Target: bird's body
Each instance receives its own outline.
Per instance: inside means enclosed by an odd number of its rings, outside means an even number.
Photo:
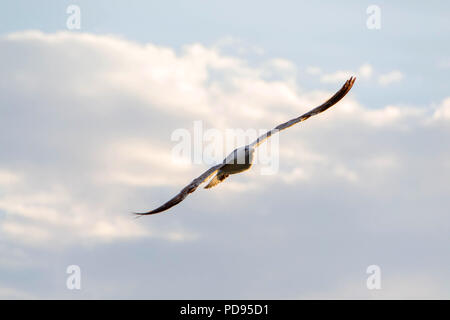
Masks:
[[[323,104],[300,116],[284,123],[265,133],[252,143],[246,146],[238,148],[231,153],[219,164],[212,167],[205,172],[180,191],[177,195],[167,202],[159,207],[151,211],[143,213],[135,213],[139,215],[146,215],[155,214],[167,210],[185,199],[187,195],[195,191],[200,184],[208,179],[213,175],[217,173],[211,180],[205,188],[208,189],[218,184],[226,179],[230,175],[240,173],[249,169],[252,165],[255,149],[264,141],[277,132],[288,128],[326,110],[341,100],[353,86],[355,78],[351,77],[338,92]]]
[[[254,157],[255,148],[247,146],[236,149],[232,152],[224,159],[223,164],[224,164],[218,171],[216,175],[204,189],[208,189],[218,184],[224,180],[230,175],[240,173],[249,169],[252,165]]]

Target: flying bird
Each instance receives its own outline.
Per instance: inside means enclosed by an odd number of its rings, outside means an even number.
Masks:
[[[200,184],[207,180],[215,174],[215,175],[204,188],[206,189],[211,188],[222,182],[230,175],[240,173],[247,170],[251,167],[255,150],[262,142],[269,138],[275,133],[288,128],[311,117],[327,110],[341,100],[351,89],[355,81],[356,77],[352,77],[347,80],[340,90],[335,93],[332,97],[321,105],[302,115],[277,126],[273,129],[260,136],[257,140],[243,147],[237,148],[224,159],[223,162],[212,167],[198,177],[193,180],[174,197],[159,207],[151,211],[135,214],[140,216],[156,214],[165,211],[183,201],[188,195],[196,190]]]

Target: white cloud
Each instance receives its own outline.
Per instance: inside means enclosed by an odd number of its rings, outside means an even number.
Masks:
[[[13,163],[23,163],[20,174],[8,169],[0,170],[0,185],[7,186],[0,196],[0,210],[5,214],[0,223],[1,231],[11,240],[42,246],[94,243],[137,239],[145,237],[176,241],[195,240],[202,236],[197,231],[184,227],[177,214],[171,224],[164,225],[159,221],[149,226],[131,219],[128,212],[160,205],[206,168],[172,161],[170,134],[177,128],[191,129],[193,120],[202,120],[209,127],[224,131],[228,128],[267,129],[307,111],[327,99],[333,91],[304,91],[290,74],[297,67],[288,60],[274,59],[251,68],[245,60],[221,53],[217,47],[208,48],[200,44],[187,45],[178,55],[173,49],[149,44],[141,45],[115,37],[63,32],[48,34],[33,31],[12,34],[0,38],[0,61],[8,61],[1,53],[13,50],[18,53],[15,62],[3,63],[1,90],[17,101],[32,99],[33,105],[17,103],[17,118],[33,110],[36,118],[29,130],[16,131],[8,121],[0,125],[13,142],[8,147],[15,158],[0,164],[0,168],[10,168]],[[426,119],[447,117],[447,102],[433,114],[426,108],[389,105],[376,110],[366,108],[357,101],[351,92],[339,105],[322,115],[282,134],[280,173],[264,177],[255,174],[229,178],[227,184],[204,195],[210,199],[220,194],[237,194],[236,190],[258,192],[267,188],[259,179],[293,187],[301,183],[320,184],[350,182],[354,184],[371,181],[375,184],[371,166],[384,170],[398,170],[395,159],[378,157],[367,149],[371,145],[380,148],[385,144],[377,136],[383,130],[421,128]],[[340,71],[334,74],[321,75],[324,82],[344,82],[352,73]],[[350,150],[360,150],[359,162],[341,152],[337,146],[343,144]],[[365,64],[359,68],[359,74],[368,80],[373,74],[372,66]],[[198,203],[189,199],[180,207],[193,208]],[[264,77],[269,72],[277,74],[276,80],[269,80]],[[18,54],[33,50],[33,57]],[[320,73],[320,69],[310,69],[309,73]],[[364,136],[367,140],[362,146],[360,139]]]
[[[321,76],[321,81],[325,83],[340,83],[350,78],[350,77],[355,75],[355,73],[351,71],[338,71],[333,73],[327,74],[325,74]]]
[[[280,174],[280,178],[287,183],[293,183],[300,180],[307,180],[309,179],[309,175],[307,171],[303,168],[297,167],[298,168],[294,168],[291,172]]]
[[[241,39],[231,36],[227,36],[221,39],[220,39],[214,43],[214,47],[220,50],[225,50],[229,49],[236,53],[242,55],[249,54],[264,55],[264,49],[249,43]]]
[[[275,59],[271,59],[269,62],[270,65],[282,71],[295,71],[296,69],[295,65],[290,61],[285,59],[277,58]]]
[[[450,98],[446,98],[436,110],[433,115],[433,120],[436,121],[449,121],[450,119]]]
[[[388,105],[382,109],[372,110],[364,110],[361,114],[363,120],[369,124],[376,126],[389,126],[402,124],[407,126],[411,126],[411,124],[406,124],[406,122],[413,120],[415,124],[423,124],[426,122],[421,120],[421,117],[424,117],[426,110],[421,108],[402,106]]]
[[[335,174],[339,177],[341,177],[350,182],[357,182],[358,180],[358,175],[353,171],[349,169],[342,165],[337,165],[334,170]]]
[[[365,64],[360,67],[358,72],[358,76],[364,79],[367,79],[371,77],[373,73],[373,67],[369,64]]]
[[[0,185],[7,186],[9,186],[18,183],[20,180],[20,175],[16,173],[14,173],[8,170],[1,170],[0,168]]]
[[[447,59],[443,59],[439,61],[438,66],[438,68],[443,69],[445,69],[450,68],[450,60],[448,57]]]
[[[306,73],[312,75],[318,75],[322,73],[322,72],[321,68],[314,66],[308,66],[305,70]]]
[[[352,76],[356,76],[359,81],[366,80],[370,79],[373,73],[373,68],[370,64],[366,63],[366,64],[361,65],[357,71],[347,70],[341,70],[331,73],[322,74],[320,78],[322,82],[327,83],[340,83],[346,80]],[[312,75],[317,75],[321,74],[320,69],[312,68],[308,68],[306,72]]]
[[[397,168],[400,164],[400,160],[398,158],[395,154],[380,154],[366,160],[366,164],[369,169],[374,170],[378,169],[379,170],[386,170],[393,169]]]
[[[245,174],[228,177],[226,182],[211,190],[200,189],[166,214],[134,220],[129,212],[152,209],[167,200],[207,167],[172,161],[171,132],[183,127],[192,133],[193,121],[202,120],[206,127],[224,132],[227,128],[267,129],[299,115],[329,98],[334,90],[305,90],[292,75],[298,67],[286,60],[268,60],[252,66],[243,57],[223,53],[220,48],[194,44],[186,46],[180,51],[152,44],[142,45],[115,37],[78,33],[58,33],[22,32],[0,38],[0,104],[15,106],[8,118],[0,117],[0,140],[5,151],[0,161],[0,243],[1,267],[16,271],[32,264],[34,273],[41,279],[37,264],[45,264],[48,252],[56,252],[58,257],[50,262],[52,272],[73,258],[96,246],[100,255],[109,249],[120,264],[112,266],[112,279],[118,267],[131,274],[143,264],[149,282],[143,284],[142,272],[125,280],[133,286],[152,284],[152,288],[172,290],[165,281],[178,273],[166,266],[181,265],[197,277],[215,277],[224,250],[233,254],[236,263],[225,266],[223,272],[264,281],[265,273],[280,267],[276,263],[290,259],[286,272],[277,276],[277,284],[288,279],[297,285],[323,266],[318,282],[330,271],[335,278],[343,278],[367,249],[379,249],[386,259],[411,245],[414,258],[419,254],[441,256],[449,226],[448,211],[449,154],[445,144],[449,133],[439,122],[448,120],[448,98],[436,107],[427,105],[405,105],[384,99],[382,105],[368,107],[356,99],[362,94],[357,85],[340,103],[326,112],[280,134],[280,168],[275,175],[262,176],[257,165]],[[430,279],[413,276],[385,282],[386,297],[405,295],[410,281],[414,284],[412,296],[449,296]],[[322,294],[326,297],[367,296],[364,290],[360,296],[350,281]],[[358,69],[358,81],[378,78],[371,66],[365,64]],[[22,296],[23,292],[2,284],[0,296]],[[338,89],[346,78],[339,74],[328,78]],[[262,269],[263,276],[254,273],[254,266],[261,262],[269,269]],[[96,254],[88,272],[96,265],[104,266]],[[124,278],[107,285],[123,288]],[[229,285],[242,289],[242,277]],[[161,263],[161,252],[171,257],[167,263]],[[354,251],[341,249],[355,244]],[[267,261],[267,250],[275,256]],[[323,75],[318,67],[313,73]],[[17,59],[8,59],[12,52]],[[197,259],[185,259],[193,254]]]
[[[384,74],[380,75],[378,78],[378,82],[379,84],[384,86],[397,82],[401,81],[404,78],[403,73],[397,70]]]

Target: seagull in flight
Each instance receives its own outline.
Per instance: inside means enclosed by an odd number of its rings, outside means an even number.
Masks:
[[[321,105],[302,115],[277,126],[273,129],[260,136],[257,140],[243,147],[237,148],[224,159],[223,162],[212,167],[198,177],[193,180],[174,197],[156,209],[146,212],[134,214],[141,216],[156,214],[167,210],[184,200],[189,194],[194,192],[198,187],[202,183],[215,174],[215,175],[204,188],[206,189],[211,188],[222,182],[230,175],[240,173],[247,170],[251,167],[255,150],[262,142],[269,138],[275,133],[288,128],[313,116],[323,112],[331,107],[341,100],[351,89],[355,81],[356,77],[352,77],[347,80],[340,90],[335,93],[332,97]]]

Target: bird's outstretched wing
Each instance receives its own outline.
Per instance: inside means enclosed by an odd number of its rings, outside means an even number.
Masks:
[[[352,77],[348,80],[347,80],[340,90],[337,92],[328,100],[321,105],[302,115],[298,117],[279,125],[273,129],[262,135],[249,146],[258,147],[263,141],[269,138],[272,134],[290,127],[311,117],[325,111],[326,110],[338,102],[349,92],[353,85],[356,79],[355,77]]]
[[[355,78],[351,77],[335,95],[331,97],[328,101],[299,117],[279,125],[258,138],[256,141],[249,145],[255,147],[271,136],[274,133],[282,130],[307,119],[328,109],[342,99],[349,91],[352,88]],[[167,202],[159,207],[151,211],[143,213],[134,213],[138,216],[155,214],[162,212],[176,205],[185,199],[187,195],[195,191],[199,185],[220,169],[220,168],[226,164],[222,163],[212,167],[194,180],[188,185],[180,191],[177,195]]]
[[[140,216],[145,215],[149,215],[159,213],[164,211],[176,205],[185,199],[187,195],[195,191],[200,184],[206,180],[224,165],[223,163],[214,166],[209,169],[201,175],[195,179],[191,181],[191,183],[181,190],[177,195],[167,202],[159,207],[151,211],[142,213],[134,213]]]

